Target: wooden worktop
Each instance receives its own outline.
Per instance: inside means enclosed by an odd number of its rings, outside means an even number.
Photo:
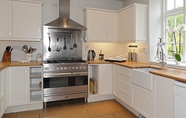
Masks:
[[[7,67],[14,66],[38,66],[42,65],[42,62],[33,61],[26,63],[24,63],[16,61],[11,61],[13,62],[0,62],[0,70],[1,70]]]
[[[185,70],[173,69],[168,68],[159,66],[146,63],[136,62],[127,62],[129,61],[123,62],[113,62],[101,60],[95,60],[93,61],[87,61],[89,65],[90,64],[114,64],[130,68],[141,68],[150,67],[160,69],[158,70],[151,70],[150,73],[161,76],[169,78],[180,81],[185,82],[186,82],[186,72]],[[38,66],[42,65],[42,62],[32,61],[28,63],[25,63],[13,61],[14,62],[0,62],[0,70],[1,70],[7,67],[14,66]]]
[[[157,65],[147,64],[149,63],[133,62],[127,62],[129,61],[123,62],[113,62],[101,61],[98,60],[94,61],[90,61],[87,63],[92,64],[104,64],[111,63],[122,66],[130,68],[144,68],[149,67],[159,69],[157,70],[151,70],[150,73],[161,76],[173,79],[178,81],[185,82],[186,82],[186,71],[184,70],[175,69],[163,67]]]

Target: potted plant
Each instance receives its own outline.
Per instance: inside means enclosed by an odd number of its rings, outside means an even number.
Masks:
[[[181,40],[182,34],[185,30],[186,32],[186,28],[185,24],[179,24],[177,27],[173,28],[171,28],[167,27],[166,30],[167,31],[171,33],[172,33],[173,37],[174,45],[173,49],[174,48],[173,50],[169,50],[167,51],[171,52],[173,57],[174,57],[176,64],[179,64],[180,63],[182,59],[181,58]],[[177,44],[177,40],[178,42],[178,47]],[[177,32],[178,35],[176,35]],[[176,39],[177,37],[178,39],[179,40]]]

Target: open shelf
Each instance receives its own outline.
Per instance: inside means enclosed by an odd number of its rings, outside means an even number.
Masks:
[[[33,103],[42,102],[42,95],[41,94],[37,94],[35,95],[30,95],[30,102]]]
[[[37,78],[35,79],[39,78],[42,78],[41,72],[33,72],[31,73],[30,74],[30,78],[32,79]]]
[[[43,96],[42,89],[42,80],[43,82],[42,73],[42,67],[40,66],[31,66],[30,69],[30,103],[39,103],[43,102],[42,99],[43,101],[42,96]]]
[[[31,84],[30,87],[30,91],[39,91],[43,89],[41,87],[40,84]]]

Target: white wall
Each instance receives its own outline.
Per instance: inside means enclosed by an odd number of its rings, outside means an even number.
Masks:
[[[124,7],[129,5],[133,3],[137,3],[146,4],[148,5],[149,4],[149,0],[124,0],[123,7],[124,5]]]
[[[83,14],[82,10],[86,7],[92,7],[106,9],[117,10],[122,8],[123,6],[123,2],[118,0],[71,0],[70,4],[71,4],[70,10],[71,9],[70,13],[70,17],[77,22],[81,24],[83,24]],[[4,41],[0,41],[0,59],[2,59],[3,53],[7,45],[10,45],[14,47],[14,49],[12,53],[12,60],[14,61],[26,59],[24,54],[21,50],[21,47],[25,44],[30,45],[28,46],[36,47],[37,49],[37,50],[33,55],[32,59],[35,60],[36,58],[36,54],[42,52],[42,42],[22,42]],[[45,24],[55,19],[59,16],[58,13],[58,1],[60,0],[34,0],[37,1],[41,1],[44,3],[43,6],[43,24]],[[113,44],[110,49],[111,51],[116,49],[115,53],[118,50],[117,47],[122,50],[122,44],[118,45],[115,45]],[[100,49],[97,49],[97,46],[94,46],[96,50],[98,50]],[[106,51],[104,52],[108,52],[110,51]],[[87,53],[85,52],[84,52],[85,54]],[[108,54],[110,54],[109,52]],[[84,56],[83,58],[85,58]]]

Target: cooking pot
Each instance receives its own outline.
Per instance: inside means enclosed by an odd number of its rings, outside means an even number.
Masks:
[[[96,55],[96,54],[94,50],[90,50],[88,51],[87,60],[94,60],[94,59]]]

